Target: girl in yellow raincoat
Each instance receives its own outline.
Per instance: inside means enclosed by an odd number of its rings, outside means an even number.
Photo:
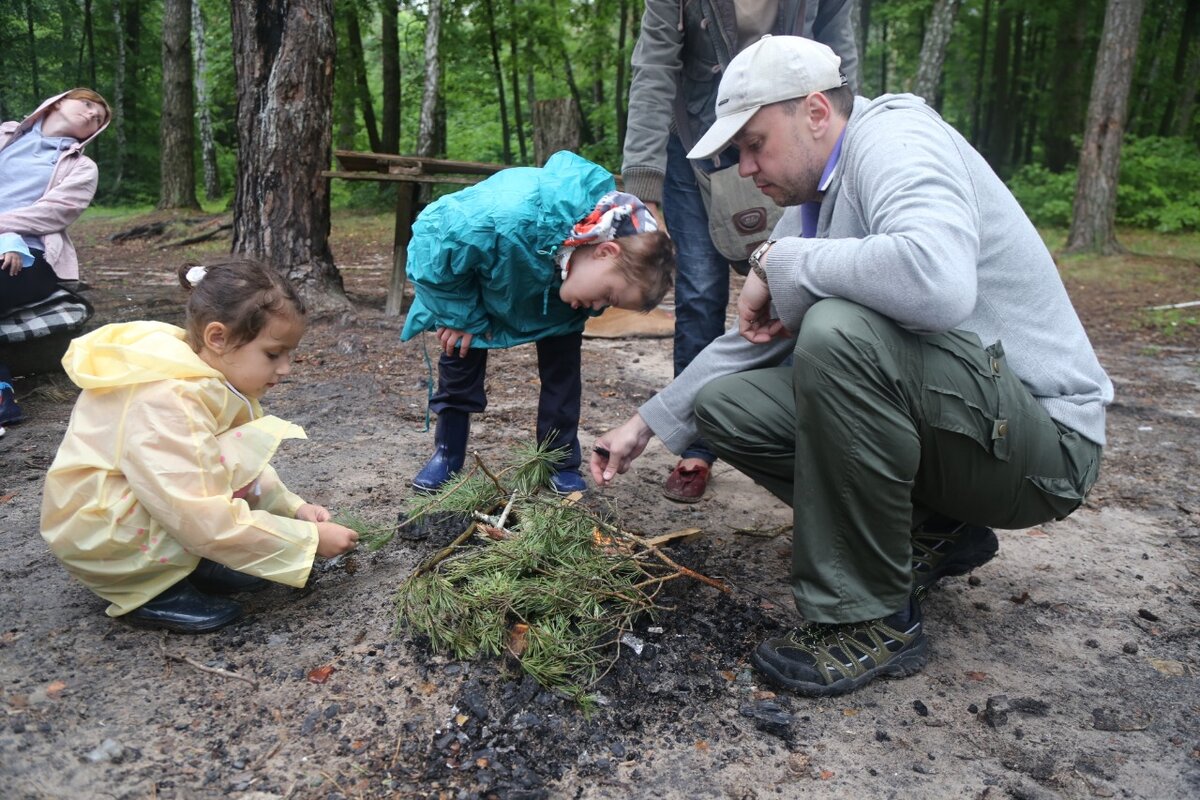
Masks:
[[[74,341],[62,361],[69,377],[83,389],[56,457],[47,474],[42,509],[42,535],[68,571],[110,604],[106,612],[141,624],[194,633],[214,630],[238,619],[242,610],[239,603],[219,595],[265,587],[265,579],[297,587],[304,586],[316,555],[329,558],[355,547],[358,534],[331,521],[330,512],[289,492],[268,462],[283,439],[305,437],[300,427],[261,412],[260,398],[290,372],[291,355],[304,331],[304,305],[294,289],[277,270],[253,261],[234,260],[208,267],[181,267],[180,282],[190,290],[185,328],[149,321],[107,325]]]

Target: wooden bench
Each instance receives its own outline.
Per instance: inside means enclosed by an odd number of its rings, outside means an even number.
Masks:
[[[417,216],[419,192],[422,184],[444,184],[473,185],[506,167],[504,165],[428,158],[412,156],[367,152],[336,150],[334,154],[340,169],[321,172],[324,177],[351,180],[391,182],[397,183],[397,199],[394,232],[392,269],[385,308],[385,316],[398,316],[405,311],[406,257],[407,248],[412,236],[412,225]]]

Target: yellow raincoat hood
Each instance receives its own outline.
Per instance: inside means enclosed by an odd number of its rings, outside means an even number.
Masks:
[[[318,544],[315,524],[293,519],[303,500],[286,489],[268,462],[284,438],[306,438],[302,429],[274,416],[263,417],[258,403],[231,390],[221,373],[209,366],[187,345],[183,329],[157,321],[107,325],[73,341],[62,361],[69,377],[84,390],[75,406],[65,438],[47,474],[42,507],[42,535],[66,568],[97,594],[110,601],[109,615],[127,614],[188,575],[202,557],[253,575],[298,587],[306,582]]]

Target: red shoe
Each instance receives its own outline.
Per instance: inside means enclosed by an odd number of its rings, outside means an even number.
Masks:
[[[692,468],[684,467],[681,461],[673,470],[667,479],[663,491],[664,496],[673,501],[684,503],[695,503],[702,499],[705,493],[710,472],[710,467],[703,464]]]

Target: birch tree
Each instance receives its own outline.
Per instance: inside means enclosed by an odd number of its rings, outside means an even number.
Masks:
[[[194,78],[201,147],[203,175],[206,200],[217,200],[221,192],[207,83],[207,65],[206,30],[203,12],[199,0],[192,0],[192,27],[195,68]]]
[[[958,10],[961,6],[961,0],[936,0],[925,33],[919,58],[919,64],[913,88],[913,93],[926,99],[930,106],[940,107],[940,84],[946,49],[954,27],[954,20]]]

